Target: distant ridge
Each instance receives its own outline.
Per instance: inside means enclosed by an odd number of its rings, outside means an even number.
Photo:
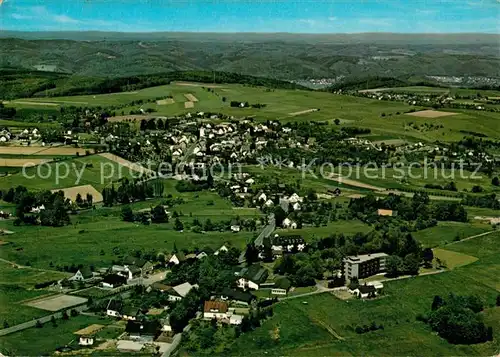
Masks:
[[[485,33],[451,33],[447,34],[437,33],[350,33],[325,34],[279,33],[234,33],[212,32],[141,32],[137,33],[131,32],[72,31],[66,32],[62,31],[38,32],[6,31],[0,31],[0,38],[15,38],[31,40],[64,40],[87,41],[100,41],[104,40],[119,41],[131,40],[154,41],[176,40],[189,41],[246,41],[250,42],[259,41],[274,41],[315,43],[366,43],[389,44],[493,44],[500,45],[500,35]]]

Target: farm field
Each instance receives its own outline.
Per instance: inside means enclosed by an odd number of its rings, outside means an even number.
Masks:
[[[453,222],[438,222],[437,226],[429,228],[413,233],[414,237],[421,242],[424,247],[432,247],[441,246],[445,244],[450,243],[456,240],[465,238],[486,232],[491,231],[491,225],[478,222],[469,223]]]
[[[62,279],[71,276],[71,274],[49,270],[40,270],[29,267],[14,267],[10,264],[2,261],[0,261],[0,285],[16,285],[25,288],[32,289],[36,283]]]
[[[78,347],[78,336],[73,333],[92,324],[108,325],[112,321],[91,316],[80,315],[75,317],[71,317],[67,320],[58,319],[56,328],[50,322],[45,324],[40,328],[32,328],[11,334],[6,336],[0,337],[0,350],[8,355],[32,356],[39,355],[52,355],[56,348],[64,346],[72,342],[71,346]],[[40,338],[41,334],[45,338]]]
[[[104,187],[112,182],[117,180],[122,177],[131,177],[134,173],[127,168],[120,165],[99,155],[91,155],[86,157],[76,158],[60,162],[42,165],[38,167],[29,168],[25,170],[25,175],[21,172],[4,177],[0,177],[0,189],[7,189],[20,185],[27,187],[28,189],[39,190],[43,189],[50,190],[58,188],[66,188],[89,184],[99,191]],[[58,168],[60,175],[56,175]]]
[[[7,284],[0,284],[0,294],[1,298],[0,311],[0,319],[1,323],[7,322],[11,326],[39,317],[47,315],[47,312],[33,307],[28,306],[23,304],[24,301],[40,297],[44,295],[51,294],[47,291],[43,290],[29,290],[19,286]]]
[[[498,137],[500,133],[495,122],[500,118],[500,114],[465,110],[452,110],[458,114],[451,117],[431,118],[412,117],[401,114],[412,107],[404,103],[381,101],[356,97],[342,96],[324,92],[293,90],[279,90],[230,84],[217,86],[209,91],[198,85],[172,84],[170,85],[147,88],[135,92],[67,97],[45,98],[31,98],[27,100],[12,101],[8,105],[16,107],[27,101],[37,103],[36,107],[43,107],[43,103],[50,103],[51,108],[54,104],[62,106],[67,105],[96,106],[125,106],[116,112],[128,114],[132,109],[137,110],[140,106],[126,106],[130,102],[141,99],[154,99],[159,97],[172,96],[174,103],[167,105],[159,105],[155,102],[141,105],[143,109],[153,108],[157,111],[155,115],[169,116],[193,111],[193,108],[186,108],[184,103],[191,102],[185,95],[192,95],[198,100],[195,104],[195,111],[218,112],[237,117],[254,116],[259,120],[276,119],[287,121],[304,121],[313,120],[333,122],[334,119],[340,119],[341,125],[371,128],[375,133],[396,136],[404,136],[424,141],[447,140],[456,140],[464,137],[460,130],[467,130],[474,126],[476,132],[480,132],[491,137]],[[433,124],[445,126],[444,128],[429,132],[423,132],[413,129],[408,129],[407,124],[411,122],[422,124],[431,120]],[[251,104],[265,104],[265,108],[238,108],[230,107],[230,101],[247,101]]]
[[[6,154],[11,155],[42,155],[51,157],[58,156],[66,156],[85,155],[88,149],[77,148],[67,147],[53,147],[31,146],[0,146],[0,155]]]
[[[348,221],[338,220],[340,221],[329,222],[328,225],[324,226],[317,227],[311,226],[304,227],[300,229],[278,229],[274,232],[277,234],[284,235],[301,235],[307,241],[311,241],[317,238],[324,238],[332,234],[337,234],[342,233],[346,235],[352,235],[358,232],[367,233],[373,229],[369,226],[360,221]]]
[[[268,356],[288,355],[299,356],[324,355],[360,356],[370,350],[370,354],[383,356],[406,355],[419,355],[490,356],[496,354],[500,346],[500,332],[498,325],[499,308],[493,308],[499,289],[500,259],[500,232],[483,237],[455,244],[446,249],[478,257],[477,261],[444,273],[387,282],[384,289],[386,293],[379,299],[370,301],[354,300],[342,301],[327,293],[281,302],[275,306],[273,317],[263,323],[261,327],[254,331],[243,335],[231,345],[230,355],[239,356],[259,356],[265,351]],[[416,321],[417,314],[429,312],[434,295],[446,296],[452,292],[459,294],[478,294],[485,302],[484,320],[494,328],[494,341],[475,345],[452,345],[437,336],[422,322]],[[385,329],[358,335],[354,330],[355,326],[369,325],[372,321],[383,325]],[[279,336],[279,342],[273,339],[274,334]]]

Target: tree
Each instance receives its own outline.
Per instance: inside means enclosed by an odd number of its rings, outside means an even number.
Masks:
[[[336,118],[334,121],[335,125],[340,125],[340,119]]]
[[[259,259],[258,255],[259,255],[258,249],[256,248],[254,243],[249,243],[251,244],[247,244],[247,249],[246,247],[245,256],[246,262],[249,266],[250,265],[253,263],[258,261]]]
[[[42,324],[39,319],[38,321],[37,319],[35,326],[37,328],[42,328],[43,325]]]
[[[174,224],[174,229],[177,231],[182,231],[184,228],[183,223],[178,219],[180,218],[176,218]]]
[[[92,194],[88,193],[86,195],[86,200],[89,207],[91,207],[93,204],[93,198]]]
[[[405,273],[413,275],[418,275],[419,268],[420,264],[420,259],[418,255],[414,253],[405,256],[403,263],[404,271]]]
[[[82,197],[80,193],[77,193],[76,197],[75,202],[79,207],[82,207],[83,203],[83,201]]]
[[[123,221],[129,222],[133,222],[135,218],[134,215],[134,214],[130,206],[124,206],[121,211],[121,217]]]
[[[500,181],[499,177],[495,176],[492,180],[492,185],[496,186],[500,186]]]
[[[57,326],[56,320],[53,314],[51,317],[51,322],[54,328],[55,327]]]
[[[496,306],[500,306],[500,293],[498,296],[497,294],[496,301]]]
[[[432,306],[431,305],[431,310],[434,311],[438,309],[444,305],[445,303],[443,299],[438,295],[435,295],[433,299]]]
[[[432,266],[432,262],[434,258],[434,256],[433,252],[431,248],[425,248],[422,253],[422,258],[426,267],[428,268]]]
[[[403,260],[400,256],[392,255],[387,258],[386,265],[387,275],[390,277],[396,277],[400,275],[404,268],[403,265]]]
[[[3,328],[5,329],[9,327],[9,325],[7,321],[5,320],[3,323]]]
[[[277,227],[281,227],[283,222],[287,215],[285,211],[280,207],[282,206],[276,206],[274,209],[274,214],[275,222]]]
[[[168,215],[167,215],[163,206],[164,205],[156,205],[152,210],[152,221],[155,223],[164,223],[168,222]]]

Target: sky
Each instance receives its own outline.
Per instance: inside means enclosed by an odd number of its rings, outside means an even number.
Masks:
[[[467,32],[500,33],[500,0],[293,0],[120,0],[0,0],[0,30],[40,31],[73,31],[88,30],[134,32],[178,31],[183,32],[273,32],[318,33],[398,32],[403,33],[454,33]]]

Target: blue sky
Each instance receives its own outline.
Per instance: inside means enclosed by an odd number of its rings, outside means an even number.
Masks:
[[[134,0],[4,0],[0,0],[0,30],[46,31],[63,31],[88,30],[139,32],[169,31],[222,32],[282,32],[317,33],[395,32],[416,33],[478,32],[500,33],[500,0],[300,0]]]

